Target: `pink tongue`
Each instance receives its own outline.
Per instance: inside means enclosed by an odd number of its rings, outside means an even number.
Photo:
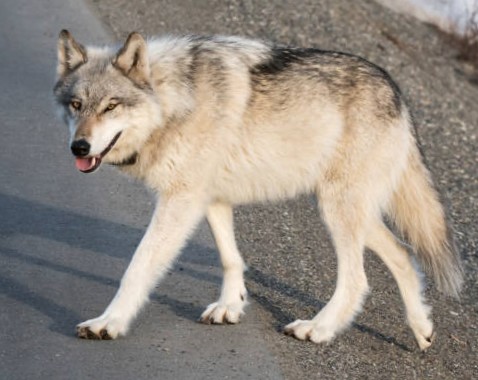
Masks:
[[[96,158],[94,157],[91,157],[87,158],[76,158],[76,168],[81,171],[85,171],[89,170],[95,166],[96,162]]]

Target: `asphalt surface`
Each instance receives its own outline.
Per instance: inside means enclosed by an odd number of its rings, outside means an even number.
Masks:
[[[102,18],[103,26],[77,2],[41,1],[35,6],[12,0],[0,3],[2,60],[0,76],[3,89],[0,110],[3,133],[0,169],[0,255],[0,378],[226,378],[349,379],[478,379],[478,259],[477,255],[478,133],[477,87],[469,82],[469,66],[454,59],[455,52],[434,29],[409,18],[395,14],[370,1],[324,0],[279,1],[217,0],[106,0],[90,2],[92,13]],[[428,282],[426,296],[432,306],[438,338],[426,355],[419,352],[405,321],[396,285],[384,266],[368,253],[367,272],[372,291],[354,326],[328,345],[316,345],[283,336],[282,327],[297,318],[308,319],[329,299],[334,289],[336,264],[332,248],[313,201],[307,198],[271,205],[239,208],[235,213],[238,243],[248,264],[247,285],[254,301],[240,326],[203,326],[194,322],[206,304],[215,298],[220,275],[208,230],[201,229],[168,279],[161,285],[127,337],[114,342],[85,342],[74,339],[71,331],[75,323],[100,313],[113,293],[130,256],[148,221],[152,206],[146,190],[105,167],[95,177],[76,174],[66,146],[66,132],[52,116],[50,96],[56,35],[61,27],[68,27],[82,42],[91,43],[123,38],[134,29],[149,35],[171,33],[237,34],[269,39],[286,44],[347,51],[361,55],[385,67],[398,82],[413,111],[427,161],[447,201],[466,270],[467,281],[460,302],[438,294]]]
[[[34,2],[9,0],[0,2],[0,47],[3,55],[0,70],[0,122],[2,133],[0,178],[0,379],[16,380],[33,379],[263,379],[281,379],[281,371],[267,344],[263,324],[253,317],[236,326],[206,326],[196,322],[203,309],[218,297],[220,276],[214,245],[208,230],[202,226],[185,250],[180,262],[152,296],[152,301],[134,324],[128,336],[115,341],[102,342],[81,340],[74,337],[75,325],[102,312],[114,294],[122,274],[147,225],[152,209],[151,196],[144,188],[105,166],[97,175],[83,175],[77,171],[67,145],[67,129],[53,113],[52,87],[54,80],[57,35],[62,28],[71,28],[80,40],[108,42],[112,37],[95,17],[91,9],[80,1],[43,0]],[[249,310],[254,316],[254,303]]]

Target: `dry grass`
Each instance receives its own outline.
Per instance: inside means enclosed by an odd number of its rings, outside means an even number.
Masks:
[[[467,62],[474,66],[474,68],[478,70],[478,1],[476,1],[474,8],[470,13],[466,25],[465,30],[463,34],[456,33],[451,35],[452,41],[458,50],[458,54],[457,58]]]

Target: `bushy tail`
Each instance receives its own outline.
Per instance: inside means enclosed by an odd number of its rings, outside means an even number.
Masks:
[[[447,294],[457,297],[463,282],[463,273],[459,256],[454,245],[452,234],[447,224],[444,210],[439,200],[439,195],[433,187],[429,173],[422,161],[418,148],[414,147],[410,153],[409,161],[391,201],[390,208],[390,216],[407,241],[411,244],[419,260],[425,271],[433,276],[439,290]]]

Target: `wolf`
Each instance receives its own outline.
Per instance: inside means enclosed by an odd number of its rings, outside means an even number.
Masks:
[[[321,216],[328,228],[338,259],[337,286],[329,302],[310,320],[296,320],[285,327],[285,332],[301,340],[328,342],[349,326],[361,307],[368,290],[364,266],[364,249],[368,248],[379,256],[393,274],[402,296],[408,322],[420,349],[425,350],[432,344],[434,333],[429,307],[423,299],[420,273],[412,258],[416,256],[426,272],[433,276],[438,288],[447,294],[457,296],[463,281],[462,269],[441,202],[419,150],[410,113],[398,87],[385,70],[358,56],[332,51],[283,47],[267,42],[237,37],[196,35],[146,39],[137,32],[131,33],[124,44],[114,47],[86,47],[76,41],[67,30],[59,34],[57,73],[54,95],[61,115],[71,133],[70,147],[78,170],[91,174],[103,164],[110,164],[144,182],[156,195],[157,201],[152,219],[122,279],[118,291],[104,313],[77,326],[77,337],[88,339],[113,339],[125,334],[155,285],[171,266],[191,233],[203,218],[207,218],[218,248],[223,269],[223,281],[219,299],[206,308],[200,319],[204,323],[238,323],[248,299],[244,279],[245,264],[236,245],[233,226],[233,206],[256,202],[271,202],[307,193],[316,195]],[[387,220],[395,225],[400,238],[391,232]]]

